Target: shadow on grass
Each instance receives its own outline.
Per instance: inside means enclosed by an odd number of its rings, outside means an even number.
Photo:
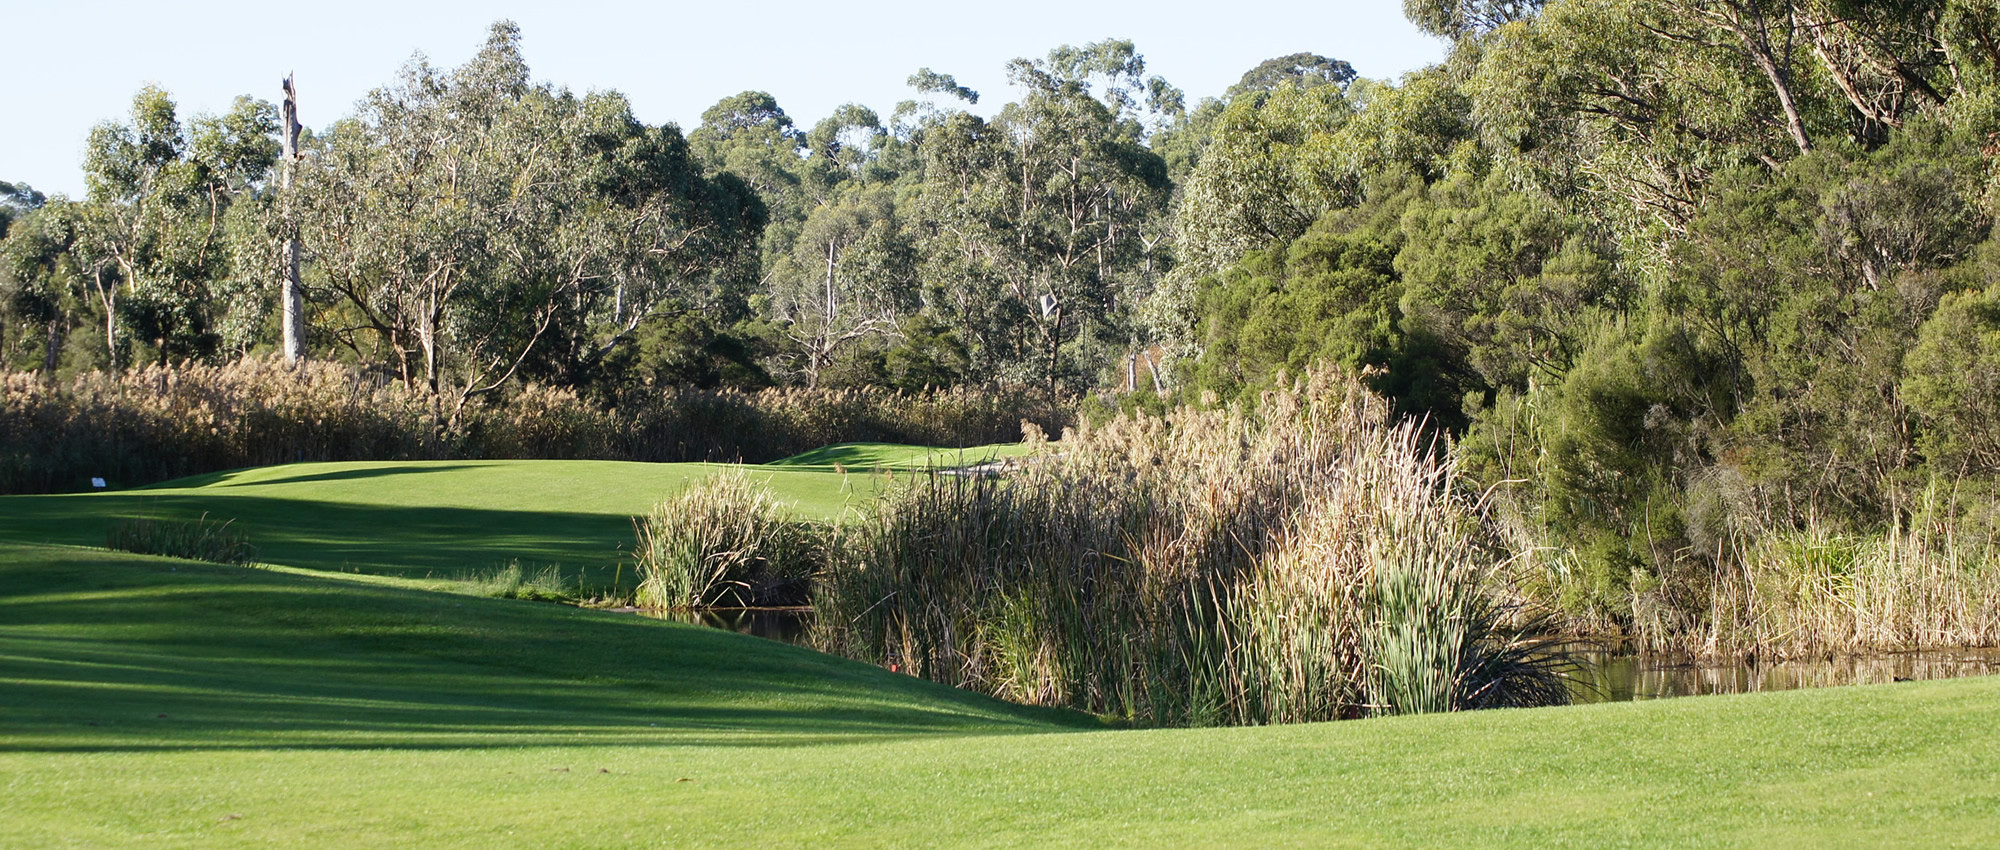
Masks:
[[[392,475],[463,470],[480,466],[476,463],[442,463],[430,462],[423,465],[406,464],[272,478],[255,477],[250,480],[239,480],[248,474],[265,470],[271,467],[245,467],[193,475],[129,488],[119,492],[139,492],[214,487],[259,486],[270,484],[363,479]]]
[[[351,581],[53,547],[0,546],[0,751],[52,752],[286,748],[466,748],[532,746],[786,746],[903,736],[1051,731],[1093,724],[1079,715],[1018,707],[787,645],[715,630],[550,605],[492,600],[360,584]]]
[[[223,494],[153,493],[134,491],[82,496],[28,496],[0,498],[0,542],[43,543],[102,546],[110,523],[126,518],[234,520],[233,527],[247,534],[262,561],[319,570],[418,578],[449,578],[515,561],[527,564],[553,564],[584,571],[586,584],[608,585],[634,538],[630,519],[602,514],[439,507],[384,506]],[[357,470],[355,475],[392,474],[398,470]]]
[[[260,478],[253,481],[235,482],[224,479],[208,482],[186,479],[170,483],[183,488],[205,486],[216,484],[223,486],[255,486],[369,479],[393,476],[446,472],[477,468],[480,464],[458,463],[417,465],[406,464],[295,475],[273,478]]]

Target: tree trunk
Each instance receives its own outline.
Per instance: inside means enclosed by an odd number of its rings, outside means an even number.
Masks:
[[[282,291],[282,352],[287,365],[297,365],[305,359],[303,294],[300,276],[300,245],[294,234],[288,234],[282,248],[282,262],[285,276]],[[291,202],[295,167],[299,158],[298,137],[302,127],[298,123],[295,91],[292,77],[288,75],[283,82],[284,98],[283,113],[281,189],[285,194],[287,202]]]
[[[52,319],[47,322],[43,371],[45,375],[53,376],[57,363],[62,339],[60,319]]]
[[[1734,0],[1724,4],[1729,10],[1723,18],[1726,27],[1736,35],[1746,56],[1766,78],[1779,102],[1787,133],[1801,153],[1811,153],[1814,146],[1794,96],[1790,49],[1798,23],[1790,9],[1779,9],[1784,19],[1776,24],[1783,27],[1782,43],[1774,44],[1772,20],[1755,3]]]

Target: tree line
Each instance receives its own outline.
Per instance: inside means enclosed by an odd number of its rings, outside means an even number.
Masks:
[[[89,192],[81,199],[8,196],[7,209],[20,219],[7,239],[4,355],[9,366],[53,373],[244,356],[276,348],[284,244],[300,245],[307,330],[303,357],[344,361],[437,393],[445,407],[529,381],[577,388],[605,399],[645,384],[943,387],[1008,381],[1068,393],[1091,385],[1105,352],[1143,337],[1130,318],[1171,263],[1167,165],[1147,140],[1182,117],[1179,91],[1146,72],[1130,42],[1107,41],[1011,63],[1008,76],[1023,94],[989,120],[968,111],[979,95],[928,69],[910,78],[918,96],[887,117],[851,103],[807,130],[760,91],[721,100],[692,132],[641,123],[616,91],[580,95],[530,77],[516,26],[500,22],[473,60],[449,70],[417,60],[324,130],[302,132],[295,157],[281,155],[281,117],[271,103],[244,96],[227,114],[182,120],[168,92],[146,87],[126,115],[93,130],[85,163]]]
[[[1986,541],[1998,530],[1989,495],[2000,469],[2000,251],[1991,238],[2000,173],[2000,5],[1986,0],[1405,0],[1409,19],[1451,45],[1446,61],[1393,81],[1361,78],[1347,62],[1306,52],[1265,61],[1220,96],[1190,103],[1124,40],[1061,48],[1007,66],[1016,99],[982,118],[978,94],[927,68],[890,114],[849,104],[807,129],[760,91],[724,98],[690,131],[639,122],[618,93],[577,94],[530,78],[513,25],[495,24],[481,53],[458,69],[413,63],[346,117],[301,137],[292,189],[278,186],[280,120],[272,105],[245,97],[228,114],[181,120],[166,93],[150,89],[90,136],[87,198],[51,199],[4,185],[0,353],[11,368],[57,373],[258,354],[277,346],[282,244],[302,245],[307,358],[340,361],[434,393],[439,413],[529,384],[564,386],[607,405],[652,386],[1033,386],[1064,394],[1138,383],[1121,404],[1249,402],[1314,363],[1339,363],[1456,443],[1540,564],[1533,589],[1581,619],[1627,626],[1689,610],[1759,542],[1806,529],[1867,536],[1934,519]],[[1157,374],[1134,375],[1134,351],[1166,352]]]

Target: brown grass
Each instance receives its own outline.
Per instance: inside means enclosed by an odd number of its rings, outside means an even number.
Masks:
[[[449,424],[438,416],[435,398],[338,364],[310,364],[293,371],[272,360],[248,359],[223,365],[146,366],[120,373],[89,373],[58,383],[27,372],[0,375],[0,493],[83,490],[93,476],[126,486],[233,468],[301,461],[487,458],[617,459],[659,462],[692,460],[765,462],[834,443],[870,441],[965,447],[1020,439],[1023,420],[1056,429],[1071,421],[1067,406],[1029,391],[956,389],[920,395],[878,390],[769,390],[757,392],[671,388],[636,394],[619,409],[597,408],[565,389],[527,386],[504,398],[476,401]]]
[[[1242,724],[1332,719],[1381,710],[1426,710],[1503,703],[1502,694],[1560,700],[1558,689],[1499,687],[1479,676],[1547,678],[1548,670],[1490,665],[1492,650],[1511,646],[1481,587],[1501,555],[1490,547],[1480,504],[1459,489],[1451,450],[1429,444],[1415,425],[1391,426],[1383,401],[1343,374],[1317,373],[1263,398],[1257,411],[1181,408],[1162,418],[1142,414],[1072,431],[1058,444],[1045,445],[1023,472],[1000,482],[933,475],[890,497],[833,552],[817,604],[815,638],[822,646],[935,680],[1036,704],[1062,705],[1159,724]],[[1385,589],[1408,585],[1444,595],[1417,606],[1385,605]],[[1407,673],[1434,662],[1448,665],[1435,681],[1413,682]],[[1423,700],[1379,698],[1430,687]]]

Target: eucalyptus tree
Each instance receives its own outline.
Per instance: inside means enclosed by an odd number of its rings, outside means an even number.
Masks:
[[[770,94],[759,91],[747,91],[724,98],[703,112],[701,124],[688,134],[688,143],[710,176],[729,174],[743,181],[767,207],[768,219],[760,247],[763,266],[767,268],[785,254],[816,198],[807,186],[805,169],[806,137]]]
[[[811,211],[790,250],[767,275],[772,281],[770,308],[787,341],[786,368],[810,386],[819,386],[822,376],[846,350],[897,335],[904,318],[912,314],[917,304],[916,260],[913,239],[896,210],[892,188],[886,184],[853,184]]]
[[[1268,90],[1249,89],[1234,99],[1216,122],[1214,138],[1185,187],[1174,217],[1180,261],[1203,274],[1217,271],[1252,249],[1289,241],[1299,236],[1326,211],[1350,204],[1355,186],[1338,168],[1334,137],[1354,112],[1339,85],[1308,86],[1287,82]]]
[[[805,136],[806,157],[796,165],[806,206],[802,220],[784,231],[780,245],[767,230],[764,275],[771,317],[781,329],[786,344],[778,356],[782,369],[814,387],[844,351],[898,337],[902,321],[916,309],[916,255],[910,233],[896,207],[895,168],[879,159],[892,140],[874,111],[848,103],[820,122]]]
[[[18,184],[0,180],[0,238],[5,238],[12,221],[42,206],[47,200],[46,196],[24,183]]]
[[[337,123],[300,167],[300,227],[318,296],[335,307],[318,314],[328,336],[365,361],[385,362],[403,381],[434,391],[441,417],[454,417],[468,399],[497,390],[519,375],[540,373],[571,381],[628,338],[646,318],[664,311],[693,310],[739,294],[763,218],[763,208],[737,180],[707,180],[675,127],[648,127],[634,119],[625,98],[615,93],[576,94],[530,80],[513,23],[495,24],[483,49],[464,66],[446,71],[413,61],[396,84],[370,93],[355,117]]]
[[[80,278],[77,268],[75,206],[63,198],[50,203],[37,205],[13,222],[0,246],[0,311],[10,323],[29,332],[4,341],[10,354],[34,335],[41,337],[40,367],[46,374],[56,370],[61,352],[79,310]]]
[[[1529,18],[1539,11],[1547,0],[1404,0],[1405,16],[1423,31],[1432,35],[1460,40],[1477,37],[1510,23]]]
[[[1833,0],[1566,0],[1492,32],[1476,51],[1477,71],[1466,81],[1486,143],[1493,151],[1518,153],[1557,196],[1584,200],[1594,217],[1619,222],[1622,233],[1639,235],[1654,261],[1700,209],[1707,181],[1721,170],[1752,162],[1772,171],[1828,143],[1872,150],[1915,115],[1952,116],[1951,101],[1979,86],[2000,45],[1984,3],[1935,0],[1888,4]],[[1974,107],[1958,120],[1985,121],[1983,107]]]
[[[1642,257],[1658,257],[1698,210],[1703,186],[1715,172],[1749,161],[1776,167],[1799,152],[1801,133],[1808,145],[1826,116],[1823,101],[1790,95],[1796,123],[1751,62],[1713,24],[1654,0],[1572,0],[1550,5],[1534,18],[1499,29],[1483,42],[1476,70],[1465,83],[1473,98],[1472,111],[1487,148],[1526,166],[1540,185],[1593,218],[1610,223]],[[1786,67],[1795,67],[1799,55],[1787,54]]]
[[[1288,87],[1308,88],[1329,85],[1345,89],[1359,77],[1349,62],[1307,52],[1302,52],[1265,60],[1244,73],[1239,80],[1228,89],[1227,96],[1232,99],[1250,92],[1268,92]]]
[[[1188,153],[1189,140],[1169,137],[1169,146],[1196,163],[1180,183],[1171,219],[1177,265],[1148,300],[1143,312],[1151,334],[1183,356],[1198,353],[1197,281],[1221,271],[1251,251],[1296,239],[1324,213],[1354,203],[1359,186],[1355,173],[1342,167],[1343,147],[1336,137],[1355,112],[1345,92],[1357,78],[1346,62],[1312,54],[1296,54],[1268,60],[1247,71],[1231,90],[1228,102],[1208,100],[1176,134],[1199,128],[1208,135],[1199,148]]]
[[[1109,346],[1134,342],[1131,312],[1167,267],[1164,213],[1171,188],[1163,160],[1143,144],[1148,134],[1180,114],[1181,94],[1158,76],[1145,76],[1143,59],[1129,41],[1103,41],[1083,47],[1058,47],[1042,59],[1017,59],[1008,66],[1009,78],[1024,94],[988,121],[962,111],[945,115],[924,131],[925,177],[918,203],[931,309],[961,331],[972,347],[976,370],[988,377],[1038,380],[1051,387],[1080,385]]]
[[[217,283],[258,277],[260,256],[253,236],[248,247],[232,241],[232,236],[256,231],[239,220],[230,222],[231,213],[260,191],[277,154],[274,111],[268,103],[241,96],[224,116],[198,116],[184,128],[166,91],[147,86],[135,96],[128,121],[99,124],[89,135],[85,164],[88,198],[81,224],[90,260],[86,272],[104,321],[108,363],[119,365],[128,329],[153,345],[161,358],[203,356],[215,353],[222,344],[223,309],[238,300],[218,296]],[[239,335],[238,348],[249,343]]]

